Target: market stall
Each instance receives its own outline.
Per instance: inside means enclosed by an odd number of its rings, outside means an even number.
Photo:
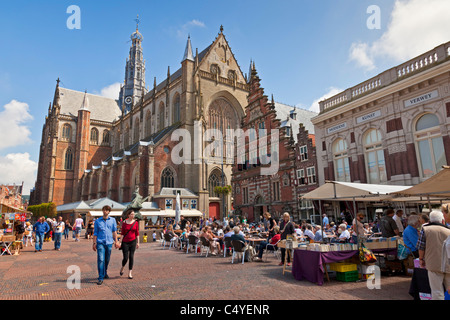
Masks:
[[[388,201],[393,198],[392,194],[398,192],[409,189],[411,186],[381,185],[344,182],[334,181],[326,181],[326,183],[318,188],[304,195],[302,199],[319,201],[319,208],[322,208],[322,201],[351,201],[353,204],[353,209],[350,213],[353,219],[355,218],[357,209],[356,202],[378,201],[379,202]],[[298,280],[303,279],[308,279],[314,283],[323,284],[324,267],[323,263],[327,261],[335,263],[347,259],[347,255],[353,256],[359,253],[361,244],[358,240],[358,244],[346,244],[352,247],[348,250],[342,249],[342,247],[331,244],[315,244],[299,247],[304,251],[294,250],[293,273]],[[393,249],[389,246],[397,247],[397,240],[388,240],[383,238],[376,242],[375,239],[362,243],[366,247],[371,247],[373,241],[378,246],[375,250],[379,252],[392,253]],[[304,255],[314,256],[311,260],[303,258]],[[379,245],[378,243],[386,242],[387,246]],[[322,226],[322,212],[320,212],[320,221]],[[344,254],[336,254],[332,252],[347,252]],[[363,277],[362,267],[360,267],[362,279]],[[324,239],[323,228],[322,229],[322,239]],[[307,267],[305,263],[311,263]]]
[[[14,250],[15,254],[19,254],[19,250],[23,247],[21,238],[16,240],[15,229],[15,224],[20,223],[24,223],[27,218],[27,212],[15,212],[13,213],[2,213],[0,220],[0,257],[6,254],[13,255],[12,250]]]

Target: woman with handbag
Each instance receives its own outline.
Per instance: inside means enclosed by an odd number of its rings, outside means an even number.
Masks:
[[[135,250],[139,248],[139,224],[135,217],[135,213],[133,209],[129,209],[124,215],[128,218],[122,222],[121,232],[122,236],[120,240],[120,245],[119,250],[122,250],[123,254],[122,267],[120,271],[120,274],[122,277],[125,266],[129,260],[129,273],[128,278],[133,280],[132,271],[134,263],[134,254]]]

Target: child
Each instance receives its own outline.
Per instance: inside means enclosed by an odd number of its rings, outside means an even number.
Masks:
[[[153,231],[153,242],[156,242],[156,231]]]
[[[147,233],[144,233],[143,240],[144,243],[147,243]]]

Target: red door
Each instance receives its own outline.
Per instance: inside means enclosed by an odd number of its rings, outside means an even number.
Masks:
[[[217,202],[213,202],[209,204],[209,218],[211,218],[214,220],[215,217],[218,221],[220,218],[220,204]]]

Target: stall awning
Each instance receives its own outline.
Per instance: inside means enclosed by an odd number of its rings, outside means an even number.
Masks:
[[[201,217],[203,216],[202,212],[201,212],[197,210],[181,210],[180,216],[182,215],[185,217]],[[157,215],[164,217],[175,217],[175,210],[161,210],[159,214]]]
[[[375,201],[386,200],[392,198],[391,194],[411,188],[411,186],[384,185],[356,183],[333,181],[326,181],[326,183],[312,191],[302,196],[302,199],[317,200],[346,201],[356,200],[357,201]]]
[[[445,166],[441,171],[429,178],[423,182],[403,191],[396,192],[397,195],[404,196],[420,196],[425,197],[429,196],[430,198],[437,197],[446,198],[450,198],[450,183],[449,185],[450,177],[450,166]]]

